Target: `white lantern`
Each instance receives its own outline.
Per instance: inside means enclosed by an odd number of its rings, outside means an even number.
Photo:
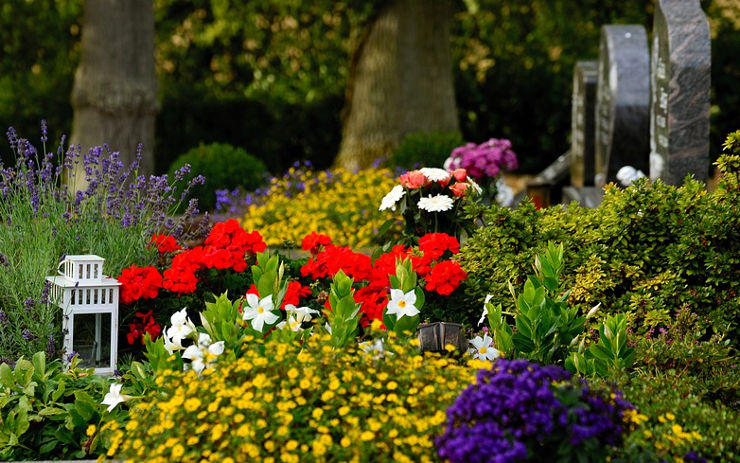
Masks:
[[[64,347],[67,354],[78,353],[81,359],[80,367],[95,368],[95,374],[113,374],[117,363],[119,282],[115,279],[104,276],[102,272],[104,259],[95,255],[68,255],[60,264],[58,270],[59,275],[45,277],[51,283],[50,294],[50,301],[63,309],[63,317]]]

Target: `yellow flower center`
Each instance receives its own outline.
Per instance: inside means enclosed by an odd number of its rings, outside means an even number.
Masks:
[[[482,347],[479,349],[479,353],[481,354],[485,354],[487,352],[487,348],[486,347]]]
[[[398,302],[398,306],[401,308],[405,308],[406,307],[406,303],[405,300],[402,300]]]
[[[262,306],[258,306],[257,308],[257,312],[260,314],[264,313],[264,310]]]

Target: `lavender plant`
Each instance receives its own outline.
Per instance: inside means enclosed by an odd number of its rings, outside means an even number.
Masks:
[[[197,201],[191,201],[182,216],[175,217],[172,213],[184,199],[188,188],[180,196],[175,196],[173,186],[187,173],[189,165],[177,172],[173,181],[164,176],[144,176],[138,172],[141,155],[141,145],[136,160],[129,166],[124,166],[117,153],[104,146],[82,153],[80,147],[71,146],[65,151],[63,138],[56,151],[46,152],[47,137],[46,126],[42,120],[41,152],[26,139],[19,138],[12,126],[6,133],[15,158],[15,166],[4,166],[0,161],[0,314],[0,358],[12,359],[24,355],[29,358],[36,351],[45,350],[51,355],[60,345],[61,317],[58,309],[49,304],[45,276],[55,274],[57,266],[65,254],[98,254],[106,259],[104,270],[109,275],[118,275],[122,268],[132,264],[148,265],[156,263],[156,249],[146,249],[153,233],[165,233],[186,240],[203,233],[205,222],[194,219],[198,215]],[[84,178],[77,178],[73,167],[81,165]],[[196,177],[189,186],[203,182],[203,177]]]
[[[569,372],[554,365],[542,366],[523,359],[514,360],[498,359],[490,369],[479,370],[476,381],[461,394],[447,411],[447,424],[445,432],[434,441],[440,458],[453,462],[513,462],[517,461],[580,462],[605,461],[610,448],[621,444],[624,434],[631,426],[635,408],[624,399],[619,391],[594,390],[584,381],[573,380]]]

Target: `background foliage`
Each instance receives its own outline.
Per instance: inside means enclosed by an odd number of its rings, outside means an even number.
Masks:
[[[341,114],[352,54],[365,29],[386,0],[367,2],[351,0],[229,2],[209,0],[156,0],[157,68],[160,81],[161,110],[157,119],[156,171],[165,172],[174,158],[200,143],[227,142],[260,156],[274,174],[284,171],[295,159],[310,160],[320,169],[329,166],[337,150],[341,133]],[[457,102],[463,138],[477,143],[495,136],[512,140],[523,171],[538,171],[568,148],[572,68],[576,61],[597,57],[600,25],[612,23],[639,23],[651,29],[654,0],[604,1],[535,1],[515,5],[502,0],[467,0],[456,3],[451,45],[454,59]],[[14,125],[21,133],[32,134],[43,117],[58,133],[70,133],[72,113],[69,98],[79,53],[82,0],[30,0],[22,2],[5,2],[0,8],[0,40],[4,49],[0,61],[0,126]],[[722,135],[736,128],[740,95],[732,86],[740,76],[740,65],[735,58],[740,47],[740,6],[731,0],[704,0],[713,33],[712,153],[718,153]]]

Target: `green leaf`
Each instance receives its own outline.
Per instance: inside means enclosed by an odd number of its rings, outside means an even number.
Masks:
[[[46,370],[46,355],[44,351],[40,351],[33,354],[32,360],[36,376],[38,380],[43,380]]]
[[[28,386],[31,381],[34,371],[34,367],[32,363],[25,359],[20,359],[16,364],[14,372],[14,377],[19,386],[24,387]]]
[[[520,333],[515,333],[512,337],[513,344],[516,349],[521,352],[526,353],[532,352],[535,348],[534,344],[529,337],[524,336]]]
[[[12,388],[15,384],[13,373],[10,367],[5,362],[0,365],[0,382],[4,386],[8,388]]]

